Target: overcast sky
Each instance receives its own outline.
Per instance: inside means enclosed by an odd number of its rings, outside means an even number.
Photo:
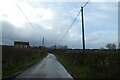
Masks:
[[[86,3],[82,0],[83,2],[76,1],[76,2],[71,1],[61,2],[52,2],[49,0],[50,2],[41,2],[44,0],[3,0],[0,4],[1,5],[0,10],[2,10],[2,12],[0,16],[0,23],[2,23],[2,33],[2,41],[1,43],[5,45],[13,45],[13,42],[17,40],[18,41],[29,41],[32,46],[37,46],[41,45],[42,39],[44,36],[45,40],[45,45],[47,46],[51,46],[57,44],[63,45],[67,45],[71,48],[82,48],[82,41],[81,22],[81,14],[80,14],[72,27],[64,39],[61,43],[59,43],[75,18],[79,11],[81,6],[82,6]],[[114,0],[114,2],[107,2],[107,0],[104,1],[106,2],[98,2],[101,0],[91,0],[84,9],[84,14],[85,30],[86,48],[98,48],[103,47],[108,43],[117,43],[118,41],[118,5],[117,1],[119,0]],[[17,3],[20,8],[21,8],[22,12],[20,10],[17,6]],[[24,14],[25,15],[27,16],[25,18]]]

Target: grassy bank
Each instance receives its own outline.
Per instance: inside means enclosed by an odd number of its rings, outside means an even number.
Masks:
[[[119,72],[120,68],[120,54],[116,52],[117,53],[113,52],[114,53],[110,52],[104,53],[103,52],[95,53],[94,52],[90,53],[89,52],[85,53],[80,52],[78,53],[57,53],[55,54],[58,59],[64,66],[71,75],[75,78],[79,80],[81,78],[113,78],[115,79],[120,78],[120,70]]]
[[[5,78],[13,78],[17,75],[21,73],[21,72],[25,70],[31,66],[35,64],[41,60],[47,55],[45,51],[41,49],[31,48],[22,48],[8,47],[4,46],[3,48],[2,46],[2,77]]]
[[[82,66],[78,65],[74,65],[73,63],[68,62],[68,60],[64,57],[60,55],[55,54],[57,55],[56,56],[60,63],[64,64],[63,65],[71,75],[73,78],[87,78],[88,76],[88,71],[90,70],[88,66],[84,66],[80,65]]]

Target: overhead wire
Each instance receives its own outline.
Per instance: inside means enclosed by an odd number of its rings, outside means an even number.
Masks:
[[[89,0],[84,4],[83,8],[87,6],[86,5],[91,1]]]
[[[75,22],[81,11],[80,9],[77,15],[68,29],[65,33],[63,37],[58,43],[59,44],[62,42],[70,30]],[[18,4],[19,3],[15,2],[16,5],[24,16],[31,26],[33,27],[32,23],[30,21],[21,8]],[[85,7],[88,3],[90,1],[86,2],[84,6],[82,7]],[[29,0],[27,0],[29,2],[30,4]],[[37,16],[38,16],[38,15],[37,14]]]
[[[14,1],[16,5],[23,15],[31,26],[33,27],[32,23],[30,21],[21,8],[18,4],[18,3]]]
[[[77,15],[68,29],[61,40],[58,42],[58,45],[62,42],[68,33],[69,31],[72,27],[74,23],[79,15],[81,11],[81,9],[80,9]],[[87,5],[89,1],[89,0],[88,1],[88,2],[85,3],[83,7],[85,7]]]
[[[63,37],[59,42],[58,44],[60,44],[64,39],[72,27],[75,22],[81,11],[80,9],[77,15],[68,29],[65,33]]]
[[[83,7],[85,7],[88,3],[87,1]]]

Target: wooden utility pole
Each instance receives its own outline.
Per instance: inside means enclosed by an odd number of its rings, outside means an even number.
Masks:
[[[84,30],[84,22],[83,11],[83,7],[81,7],[81,11],[82,21],[82,36],[83,46],[83,50],[85,50],[85,43]]]

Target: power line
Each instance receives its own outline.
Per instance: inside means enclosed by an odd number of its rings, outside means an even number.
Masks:
[[[60,40],[58,44],[59,44],[63,41],[65,37],[68,33],[69,31],[72,27],[77,18],[82,10],[82,8],[78,13],[77,15],[68,29],[61,40]],[[83,7],[83,8],[87,5],[89,1],[89,0],[88,1],[88,2],[85,3]]]
[[[38,14],[36,11],[36,10],[33,9],[37,17],[42,17],[39,15]],[[32,3],[28,0],[27,1],[32,7]]]
[[[60,39],[59,44],[63,41],[65,37],[68,33],[69,31],[72,27],[74,23],[79,15],[81,11],[84,11],[81,9],[78,13],[77,15],[68,29],[61,40]],[[22,13],[31,26],[33,27],[32,23],[30,21],[24,13],[18,4],[15,2],[16,5]],[[87,2],[86,2],[84,6],[82,8],[83,8],[87,5],[89,1]],[[29,0],[28,2],[30,3]],[[38,15],[37,14],[37,16],[38,16]]]
[[[16,1],[15,3],[16,5],[24,16],[31,26],[33,27],[32,23],[30,21],[24,13],[22,9],[20,7]]]
[[[87,6],[86,5],[91,1],[89,0],[84,4],[83,8]]]
[[[87,1],[83,7],[85,7],[88,3]]]
[[[68,33],[69,31],[72,27],[74,23],[79,15],[81,11],[80,9],[77,15],[68,29],[61,40],[60,39],[59,44],[63,41],[65,37]]]

